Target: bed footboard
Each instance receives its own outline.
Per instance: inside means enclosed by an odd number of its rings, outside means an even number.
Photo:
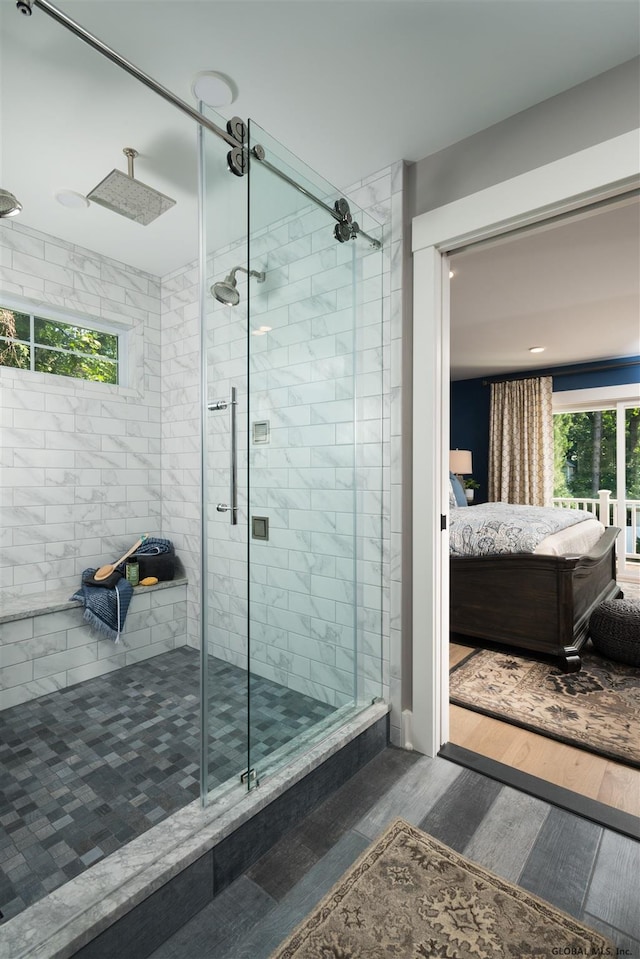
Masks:
[[[565,671],[575,671],[581,668],[580,651],[587,639],[590,614],[598,604],[622,594],[616,582],[615,561],[615,541],[620,529],[609,526],[590,552],[581,556],[550,556],[524,553],[476,557],[450,557],[450,628],[452,632],[503,645],[559,658]]]

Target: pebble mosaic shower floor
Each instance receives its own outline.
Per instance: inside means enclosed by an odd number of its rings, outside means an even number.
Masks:
[[[199,796],[199,654],[189,647],[182,648],[0,712],[0,925]],[[246,719],[247,676],[245,670],[211,658],[209,718],[210,737],[210,786],[222,783],[246,769]],[[251,675],[252,756],[268,754],[327,717],[334,708],[267,680]]]

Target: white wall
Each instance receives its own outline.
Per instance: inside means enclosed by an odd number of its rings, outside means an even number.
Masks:
[[[111,322],[127,333],[129,357],[128,385],[123,387],[0,367],[1,450],[1,509],[0,596],[15,596],[63,590],[75,591],[82,569],[115,559],[143,533],[157,534],[161,528],[161,486],[160,279],[4,219],[0,226],[0,294],[24,297],[35,308],[53,306],[74,316]]]
[[[413,198],[411,215],[417,215],[544,165],[637,128],[640,111],[640,57],[637,57],[530,108],[415,163],[411,169]]]

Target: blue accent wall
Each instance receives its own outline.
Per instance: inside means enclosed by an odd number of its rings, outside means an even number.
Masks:
[[[451,383],[450,434],[450,449],[463,449],[472,451],[473,478],[480,482],[480,489],[475,491],[474,498],[475,503],[487,501],[488,455],[490,406],[490,391],[483,383],[483,379],[470,379]]]
[[[457,381],[451,382],[450,449],[468,449],[472,451],[473,461],[473,476],[480,484],[480,489],[475,492],[474,502],[486,502],[488,491],[488,459],[490,400],[490,390],[484,378]],[[531,376],[549,375],[553,377],[554,392],[583,389],[590,389],[640,383],[640,356],[577,365],[570,367],[554,367],[521,372]],[[563,375],[553,375],[558,370],[563,370]],[[512,373],[514,378],[522,374]],[[566,369],[571,369],[572,373],[566,373]]]
[[[553,392],[562,392],[572,390],[597,388],[630,384],[636,384],[640,382],[640,356],[617,360],[603,361],[601,367],[612,367],[595,370],[596,364],[592,363],[572,365],[573,373],[560,376],[553,376]],[[552,369],[538,371],[539,375],[553,375],[554,370]]]

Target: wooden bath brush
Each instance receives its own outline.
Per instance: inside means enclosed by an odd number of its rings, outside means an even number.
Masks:
[[[143,543],[147,538],[147,534],[144,534],[119,560],[112,564],[107,564],[96,570],[93,577],[95,581],[99,582],[107,579],[116,569],[116,567],[136,551]]]

